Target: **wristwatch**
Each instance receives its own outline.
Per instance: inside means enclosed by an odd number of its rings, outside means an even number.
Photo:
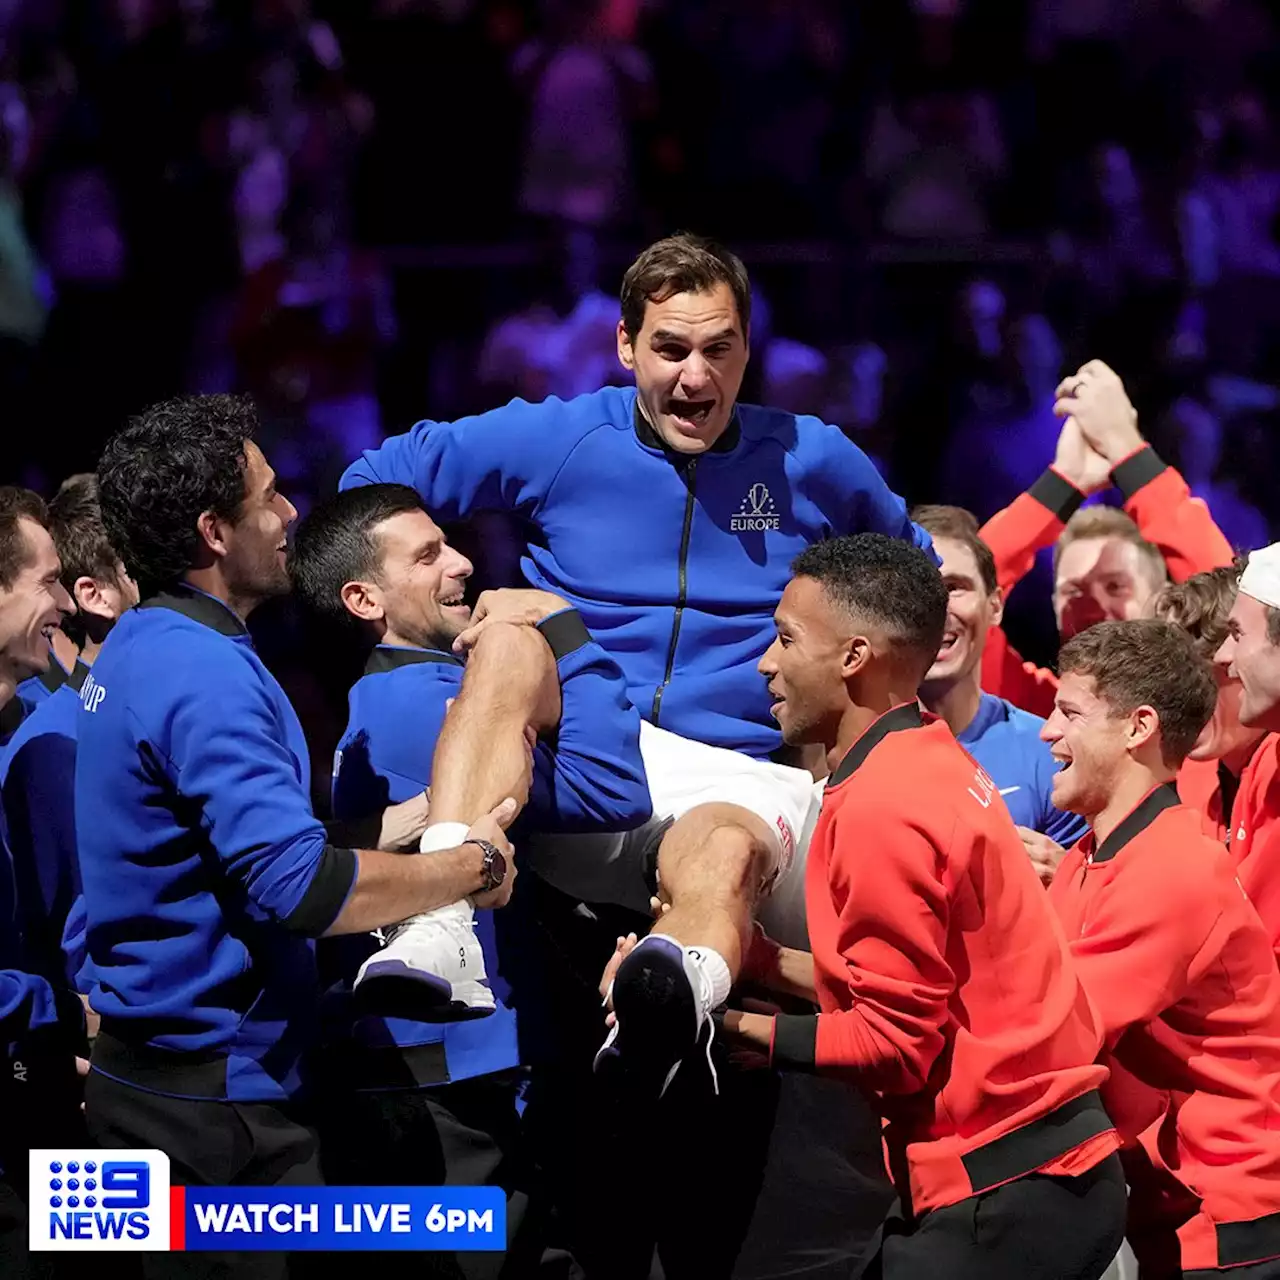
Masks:
[[[485,882],[481,891],[487,893],[496,889],[504,883],[507,873],[507,862],[504,854],[490,842],[480,838],[470,838],[462,843],[473,844],[481,848],[483,853],[482,870],[485,877]]]

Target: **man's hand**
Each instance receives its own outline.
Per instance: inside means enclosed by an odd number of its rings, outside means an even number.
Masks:
[[[639,942],[636,933],[631,933],[623,937],[617,937],[615,951],[605,966],[599,986],[599,990],[603,1000],[610,1011],[606,1019],[607,1025],[612,1026],[616,1019],[611,1009],[611,990],[614,979],[621,964]]]
[[[474,895],[471,902],[478,909],[490,909],[504,907],[510,899],[517,874],[517,868],[513,848],[506,836],[506,831],[520,811],[516,799],[506,798],[488,814],[470,827],[466,836],[482,839],[494,845],[504,855],[507,865],[507,871],[503,883],[492,890]]]
[[[383,813],[377,849],[396,852],[417,851],[429,818],[429,790],[423,792],[399,804],[388,806]]]
[[[536,589],[506,588],[482,592],[474,607],[470,626],[455,639],[452,650],[458,654],[469,652],[485,629],[495,623],[505,622],[515,625],[536,626],[550,616],[570,607],[567,601],[552,593]]]
[[[1026,850],[1043,884],[1047,887],[1052,881],[1059,865],[1068,851],[1048,837],[1031,829],[1019,826],[1017,829]]]
[[[1055,471],[1087,496],[1109,487],[1112,464],[1088,444],[1075,417],[1068,417],[1061,428],[1053,465]]]
[[[1059,417],[1074,419],[1090,448],[1106,459],[1112,469],[1143,446],[1144,441],[1138,427],[1137,413],[1118,375],[1103,362],[1096,360],[1087,363],[1073,376],[1063,380],[1057,390],[1054,411]]]

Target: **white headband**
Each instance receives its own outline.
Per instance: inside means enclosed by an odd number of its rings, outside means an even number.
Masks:
[[[1280,608],[1280,543],[1274,543],[1250,554],[1247,565],[1240,578],[1239,590],[1263,604],[1275,608]]]

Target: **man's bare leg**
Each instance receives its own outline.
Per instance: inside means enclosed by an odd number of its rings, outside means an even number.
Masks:
[[[722,957],[735,980],[753,938],[755,908],[777,865],[777,839],[758,816],[739,806],[728,804],[704,804],[679,818],[665,835],[659,852],[658,875],[661,896],[669,905],[651,933],[671,937],[683,945],[710,949]]]
[[[778,841],[758,815],[733,804],[701,804],[678,820],[667,833],[659,850],[658,871],[661,895],[669,905],[652,930],[618,965],[611,989],[616,1023],[597,1059],[598,1068],[612,1070],[620,1067],[646,1091],[664,1091],[687,1053],[698,1045],[711,1011],[725,1001],[751,947],[756,905],[777,867]]]
[[[473,648],[457,699],[447,714],[433,759],[429,821],[421,843],[423,854],[462,843],[471,825],[510,796],[523,805],[531,787],[533,741],[537,730],[559,723],[560,689],[554,658],[545,638],[532,627],[496,623],[485,630]],[[356,995],[366,1010],[386,1016],[473,1017],[488,1015],[495,1007],[471,903],[464,901],[418,916],[398,926],[383,949],[364,962],[357,980]]]
[[[531,734],[558,725],[561,712],[560,685],[554,657],[544,637],[533,627],[503,623],[490,626],[480,635],[469,657],[460,692],[446,716],[433,759],[430,795],[430,827],[445,823],[469,825],[510,796],[522,806],[527,802],[532,776]]]

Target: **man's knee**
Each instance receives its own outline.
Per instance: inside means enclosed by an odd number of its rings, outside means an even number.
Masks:
[[[558,723],[560,711],[559,682],[554,658],[545,639],[533,627],[495,622],[480,634],[468,658],[462,693],[468,696],[525,713],[530,722],[540,728],[549,728]]]
[[[778,859],[778,840],[758,815],[736,804],[711,803],[697,806],[675,822],[663,838],[658,861],[658,877],[666,896],[674,900],[682,891],[718,889],[735,896],[755,896],[774,873]]]

